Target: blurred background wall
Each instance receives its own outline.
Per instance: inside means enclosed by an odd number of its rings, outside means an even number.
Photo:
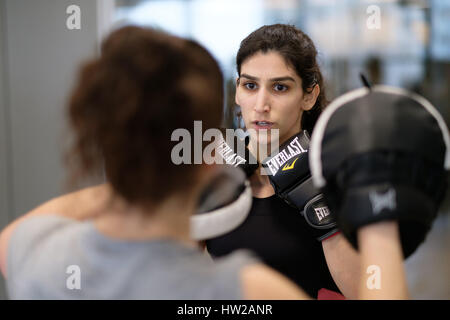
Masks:
[[[65,175],[61,155],[65,138],[64,105],[80,62],[96,52],[98,40],[97,5],[96,1],[86,0],[40,0],[36,1],[20,0],[0,0],[0,57],[1,61],[0,80],[0,219],[2,228],[8,222],[30,210],[41,203],[64,192],[63,188]],[[67,7],[73,4],[78,5],[81,9],[81,30],[69,30],[66,25],[66,21],[69,16],[66,12]],[[5,298],[4,283],[2,278],[0,297]]]
[[[9,131],[7,128],[8,124],[6,120],[8,118],[6,113],[5,106],[6,99],[5,94],[5,80],[4,67],[5,63],[4,50],[4,36],[3,32],[0,32],[0,226],[2,227],[6,225],[11,218],[11,215],[8,209],[8,188],[9,184],[7,178],[8,173],[6,161],[7,149],[7,143],[8,139],[7,135]],[[5,20],[3,14],[3,3],[0,1],[0,30],[3,31],[4,27],[3,23]],[[0,277],[0,299],[4,299],[5,295],[4,290],[4,282],[2,277]]]
[[[347,91],[361,86],[358,73],[364,72],[373,84],[379,83],[403,87],[421,93],[436,106],[450,125],[450,1],[444,0],[256,0],[0,0],[0,227],[45,201],[63,193],[65,173],[62,161],[62,152],[66,143],[64,111],[66,100],[80,62],[97,52],[100,39],[113,28],[128,24],[157,27],[178,35],[194,38],[210,50],[219,62],[226,78],[225,124],[231,128],[238,125],[235,115],[237,109],[234,104],[235,56],[241,40],[251,32],[265,24],[282,23],[294,24],[310,36],[319,50],[319,58],[325,78],[327,93],[330,100]],[[406,263],[408,279],[413,299],[450,299],[450,241],[449,196],[446,201],[427,241]],[[66,11],[70,5],[78,5],[81,13],[81,30],[68,30],[66,23],[70,15]],[[2,278],[0,284],[0,298],[6,298]]]
[[[116,0],[114,19],[116,25],[130,23],[161,28],[178,35],[196,39],[208,48],[220,62],[229,86],[226,112],[228,125],[233,125],[234,81],[236,74],[234,61],[240,42],[251,32],[265,24],[282,23],[294,24],[305,32],[311,37],[319,51],[319,58],[326,80],[328,97],[332,99],[348,90],[360,87],[359,73],[364,72],[372,82],[404,87],[423,94],[436,105],[448,122],[450,115],[449,105],[450,95],[450,2],[446,0],[383,0],[379,1],[363,0],[218,0]]]

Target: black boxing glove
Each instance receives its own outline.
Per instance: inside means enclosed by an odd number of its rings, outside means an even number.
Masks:
[[[222,164],[215,176],[201,195],[198,202],[196,214],[192,215],[190,223],[191,238],[197,240],[204,240],[214,238],[230,232],[239,226],[246,218],[251,208],[252,200],[252,193],[248,179],[258,167],[258,163],[247,148],[248,142],[236,136],[233,130],[229,131],[229,135],[224,135],[224,129],[217,132],[216,139],[213,145],[215,163]]]
[[[224,162],[232,166],[237,167],[244,171],[248,179],[258,168],[259,164],[256,159],[249,150],[248,147],[250,137],[246,136],[242,139],[236,135],[233,129],[222,129],[222,135],[218,141],[218,145],[216,149],[217,155],[222,158]]]
[[[376,86],[371,89],[363,88],[348,93],[333,101],[325,110],[317,121],[311,141],[310,162],[314,185],[322,190],[344,236],[357,248],[357,229],[365,225],[387,220],[398,221],[400,236],[404,258],[410,256],[424,240],[431,226],[447,188],[447,177],[450,166],[450,140],[448,128],[437,110],[421,96],[401,89],[383,86]]]
[[[327,205],[322,194],[313,184],[310,172],[308,155],[309,141],[309,137],[307,131],[303,131],[289,139],[279,147],[279,152],[273,154],[263,161],[262,165],[265,169],[276,194],[290,205],[298,209],[307,222],[312,228],[313,233],[320,242],[339,231],[336,227],[336,222]]]

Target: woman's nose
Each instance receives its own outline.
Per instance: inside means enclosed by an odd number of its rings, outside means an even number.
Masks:
[[[270,100],[268,92],[263,88],[258,91],[257,96],[256,103],[254,109],[257,112],[261,113],[270,111]]]

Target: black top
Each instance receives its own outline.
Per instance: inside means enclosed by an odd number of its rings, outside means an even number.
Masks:
[[[340,292],[329,273],[321,243],[315,238],[310,227],[297,209],[290,206],[277,196],[273,196],[266,198],[253,198],[252,208],[243,224],[228,234],[206,241],[208,252],[214,257],[219,257],[228,254],[237,249],[244,248],[252,250],[268,265],[286,276],[296,283],[311,296],[316,298],[318,290],[322,288]]]

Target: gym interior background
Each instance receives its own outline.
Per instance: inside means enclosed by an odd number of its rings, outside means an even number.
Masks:
[[[241,40],[252,31],[265,24],[282,23],[293,24],[308,33],[317,46],[330,100],[347,91],[361,86],[358,73],[364,72],[371,82],[402,87],[422,94],[436,106],[450,126],[450,1],[440,0],[248,0],[0,0],[0,228],[39,204],[64,193],[65,172],[61,155],[68,138],[64,116],[64,107],[80,62],[98,52],[100,40],[112,29],[127,24],[134,24],[157,27],[178,35],[194,38],[210,50],[219,62],[226,78],[225,122],[229,127],[237,126],[234,102],[235,56]],[[448,194],[433,228],[426,241],[415,254],[406,261],[407,276],[412,298],[419,299],[450,299],[450,198]],[[67,8],[73,4],[80,8],[80,29],[69,28],[67,22],[71,13]],[[0,299],[7,299],[3,279],[0,280]]]

